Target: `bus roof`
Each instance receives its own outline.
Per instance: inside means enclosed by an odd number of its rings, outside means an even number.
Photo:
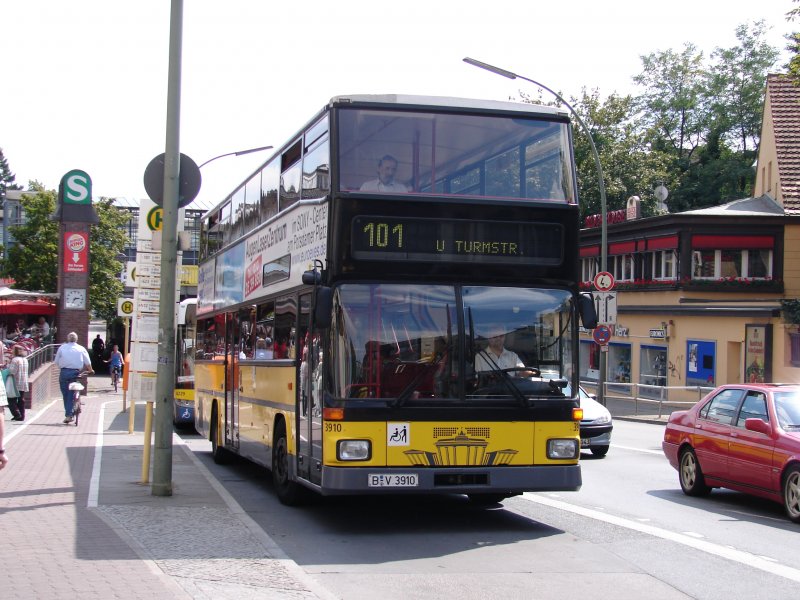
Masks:
[[[329,105],[334,106],[345,104],[395,104],[405,106],[434,107],[445,107],[455,109],[463,109],[519,112],[528,114],[549,115],[563,117],[569,114],[567,110],[563,108],[528,103],[439,96],[409,95],[394,94],[353,94],[332,97]]]

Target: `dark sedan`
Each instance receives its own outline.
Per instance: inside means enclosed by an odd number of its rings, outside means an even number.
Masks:
[[[723,487],[766,498],[783,504],[789,519],[800,524],[800,385],[766,384],[721,385],[688,410],[672,412],[666,427],[662,447],[669,461],[678,471],[681,488],[688,496],[705,496],[715,487]]]

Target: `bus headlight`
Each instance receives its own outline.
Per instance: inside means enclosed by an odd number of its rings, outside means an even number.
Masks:
[[[574,438],[568,439],[550,439],[547,443],[547,456],[551,459],[573,459],[579,457],[579,444],[578,440]]]
[[[341,461],[356,461],[369,460],[371,457],[371,445],[369,440],[339,440],[337,443],[337,459]]]

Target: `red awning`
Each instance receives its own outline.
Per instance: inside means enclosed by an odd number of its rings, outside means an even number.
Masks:
[[[0,299],[0,315],[6,315],[10,314],[19,315],[44,315],[51,316],[56,314],[56,304],[41,300],[4,300]]]
[[[775,242],[773,236],[745,235],[692,235],[692,249],[769,249],[774,248]]]

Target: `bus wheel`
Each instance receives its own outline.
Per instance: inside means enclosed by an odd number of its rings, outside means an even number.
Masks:
[[[229,462],[230,455],[226,449],[220,446],[218,438],[219,434],[219,422],[216,405],[212,413],[210,435],[210,440],[212,444],[212,458],[216,464],[225,464]]]
[[[277,496],[282,504],[291,506],[296,505],[300,502],[303,489],[296,483],[290,480],[289,459],[288,445],[286,431],[286,427],[284,421],[279,421],[276,426],[272,456],[272,477]]]

